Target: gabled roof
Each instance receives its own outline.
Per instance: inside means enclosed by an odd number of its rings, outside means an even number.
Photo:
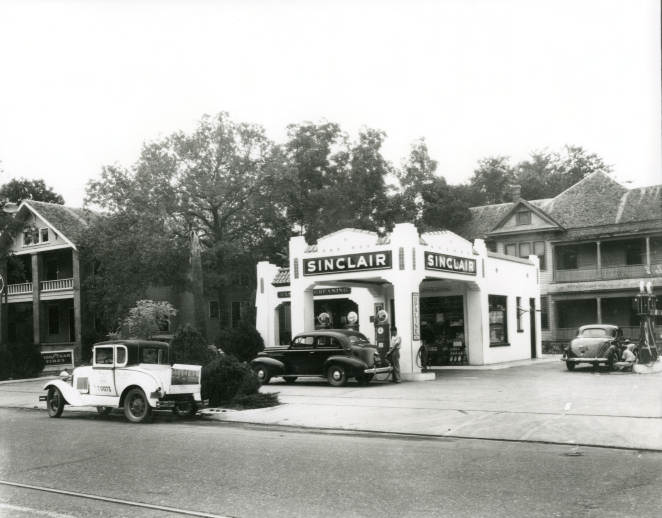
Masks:
[[[589,175],[553,198],[482,206],[469,208],[473,218],[455,229],[459,234],[468,239],[484,238],[500,226],[520,203],[524,203],[542,217],[555,222],[569,235],[579,232],[583,235],[591,227],[590,235],[598,235],[602,226],[612,229],[625,224],[632,229],[642,227],[637,223],[647,221],[662,221],[662,185],[628,189],[611,178],[607,173],[596,172]]]
[[[62,205],[31,200],[24,200],[20,206],[18,212],[22,211],[25,207],[39,217],[64,239],[75,248],[88,224],[88,220],[92,214],[88,210],[73,208]]]
[[[511,209],[493,226],[492,232],[496,231],[518,211],[523,207],[533,212],[548,223],[548,225],[562,231],[563,229],[562,225],[560,224],[544,210],[533,204],[523,199],[521,199],[516,202],[511,203]]]

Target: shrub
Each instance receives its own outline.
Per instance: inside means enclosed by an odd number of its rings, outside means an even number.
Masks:
[[[171,356],[172,363],[180,363],[204,365],[219,356],[210,349],[206,342],[206,338],[193,327],[188,324],[178,330],[175,335],[170,344]]]
[[[256,357],[258,353],[264,349],[264,342],[260,334],[254,326],[247,322],[241,320],[238,327],[226,330],[217,338],[216,343],[225,353],[232,355],[242,361],[249,361]]]
[[[210,399],[210,406],[216,406],[230,402],[233,398],[257,393],[259,389],[259,382],[248,365],[240,362],[231,355],[221,355],[204,366],[202,370],[202,382],[201,390],[203,399]]]
[[[12,356],[10,350],[0,350],[0,380],[6,380],[12,376]]]
[[[12,370],[11,377],[16,379],[23,378],[29,378],[34,377],[40,373],[44,367],[44,361],[38,347],[33,344],[12,344],[8,347],[12,358]]]
[[[278,395],[277,393],[258,393],[238,396],[233,399],[230,406],[242,409],[249,409],[269,407],[274,406],[279,404]]]

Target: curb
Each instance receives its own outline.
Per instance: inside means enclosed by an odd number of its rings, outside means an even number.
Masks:
[[[2,385],[20,383],[36,381],[47,381],[53,379],[59,379],[59,377],[57,376],[44,376],[42,377],[23,379],[8,380],[0,381],[0,385]]]
[[[403,439],[408,438],[422,440],[434,440],[455,439],[498,442],[563,446],[574,448],[584,447],[589,448],[612,449],[626,451],[661,453],[662,449],[627,446],[596,444],[571,441],[564,442],[527,439],[513,439],[469,436],[461,435],[449,435],[419,434],[408,432],[399,432],[361,429],[326,428],[276,424],[265,424],[256,422],[210,419],[232,425],[265,429],[277,428],[295,433],[312,433],[334,435],[347,435],[372,436]]]

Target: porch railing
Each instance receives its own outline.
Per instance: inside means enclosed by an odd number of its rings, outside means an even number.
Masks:
[[[602,267],[601,269],[594,268],[582,269],[556,269],[554,273],[554,278],[555,282],[578,282],[596,280],[608,280],[638,278],[645,277],[649,275],[653,275],[657,276],[662,275],[662,264],[652,264],[650,265],[619,265]]]
[[[26,294],[32,293],[33,289],[33,285],[32,282],[25,282],[27,283],[11,284],[7,286],[7,294],[11,296],[11,295],[15,295]]]
[[[73,278],[66,279],[62,279],[46,281],[41,281],[41,291],[52,291],[73,289]]]

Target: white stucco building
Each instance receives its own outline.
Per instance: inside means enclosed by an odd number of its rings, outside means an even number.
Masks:
[[[323,311],[332,316],[332,327],[346,327],[348,310],[358,312],[358,329],[376,344],[374,317],[379,309],[385,309],[402,338],[401,366],[404,379],[423,379],[429,377],[422,373],[416,357],[422,342],[429,346],[429,365],[464,363],[482,365],[525,359],[540,356],[539,281],[538,257],[534,256],[524,259],[488,252],[482,239],[470,242],[451,232],[445,231],[420,234],[413,224],[398,224],[391,233],[383,237],[368,231],[345,229],[320,238],[317,244],[309,245],[302,236],[291,238],[289,249],[289,268],[282,268],[263,261],[257,265],[256,325],[267,347],[287,343],[290,337],[315,328],[318,314]]]

